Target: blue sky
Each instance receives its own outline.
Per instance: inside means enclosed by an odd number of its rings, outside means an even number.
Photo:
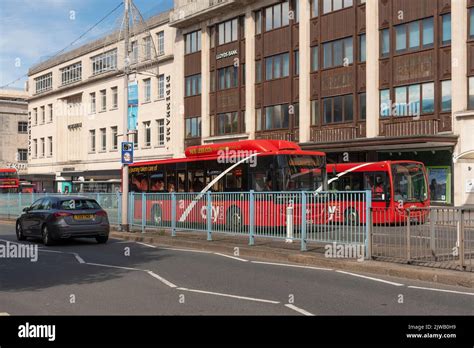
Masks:
[[[75,40],[119,4],[123,0],[0,0],[0,87],[26,74],[30,66],[34,65],[61,50]],[[119,20],[123,12],[123,6],[117,10],[107,19],[77,43],[73,47],[77,47],[84,43],[99,37],[108,32],[119,27]],[[134,0],[134,2],[144,16],[147,17],[172,8],[174,0]],[[9,87],[23,88],[26,76]]]

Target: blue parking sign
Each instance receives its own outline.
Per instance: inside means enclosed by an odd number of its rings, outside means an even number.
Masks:
[[[132,142],[122,142],[121,161],[122,164],[133,164],[134,148],[134,146]]]

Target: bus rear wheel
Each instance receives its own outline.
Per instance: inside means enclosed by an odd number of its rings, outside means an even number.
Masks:
[[[240,209],[236,207],[232,207],[227,211],[226,218],[226,227],[232,232],[238,232],[242,231],[243,225],[243,218]]]
[[[350,208],[346,210],[344,216],[344,221],[346,225],[351,225],[355,226],[360,224],[359,215],[356,209]]]
[[[161,225],[163,220],[162,215],[162,211],[160,207],[158,206],[154,206],[152,209],[151,213],[152,221],[153,224],[158,226]]]

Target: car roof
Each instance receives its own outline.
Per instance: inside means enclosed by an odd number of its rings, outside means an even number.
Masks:
[[[66,201],[67,200],[83,200],[81,199],[90,200],[95,200],[95,199],[88,197],[84,196],[68,195],[67,196],[63,195],[49,195],[45,197],[42,198],[49,198],[53,199],[57,201],[62,200]]]

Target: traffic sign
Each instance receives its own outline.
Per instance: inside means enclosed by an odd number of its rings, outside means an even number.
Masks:
[[[122,149],[121,160],[122,164],[133,164],[134,151],[134,147],[132,142],[122,142]]]

